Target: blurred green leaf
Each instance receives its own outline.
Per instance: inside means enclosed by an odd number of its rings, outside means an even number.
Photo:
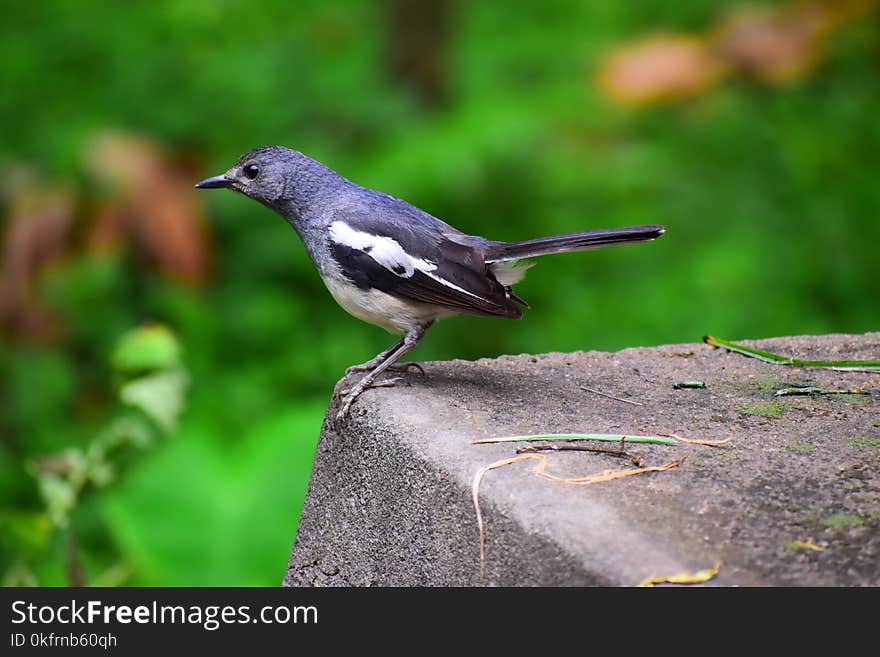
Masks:
[[[90,585],[96,587],[117,587],[124,586],[128,583],[133,573],[131,565],[125,562],[117,562],[107,568],[96,576],[90,581]]]
[[[172,581],[184,585],[222,585],[231,581],[246,585],[273,586],[280,581],[296,528],[309,477],[311,461],[318,434],[315,420],[323,415],[324,399],[298,402],[247,428],[232,441],[219,445],[203,420],[189,415],[179,431],[179,440],[164,443],[152,458],[138,463],[120,484],[107,491],[99,501],[108,528],[130,558],[140,586]],[[170,487],[168,481],[182,483]]]
[[[170,329],[163,325],[153,324],[134,329],[126,333],[119,338],[112,352],[110,359],[114,369],[124,372],[131,372],[174,369],[181,364],[182,350],[179,341]]]
[[[77,490],[71,482],[59,476],[52,474],[45,474],[38,477],[38,484],[41,495],[46,504],[48,516],[56,527],[67,527],[69,514],[76,502]]]
[[[124,385],[120,391],[120,398],[124,403],[139,409],[159,426],[164,432],[172,432],[176,428],[177,420],[184,406],[185,394],[188,384],[188,375],[182,370],[178,369],[141,377]]]
[[[18,560],[10,565],[4,574],[0,583],[4,587],[30,587],[37,586],[39,582],[35,574],[23,560]]]
[[[155,433],[148,424],[142,418],[138,417],[125,416],[116,419],[111,426],[108,432],[108,440],[113,443],[120,443],[127,442],[133,446],[142,449],[149,447],[155,440]]]
[[[0,537],[5,545],[19,554],[31,556],[39,552],[45,547],[52,529],[52,525],[47,514],[43,512],[34,512],[10,510],[0,511]]]

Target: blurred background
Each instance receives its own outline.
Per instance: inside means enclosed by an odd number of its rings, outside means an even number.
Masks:
[[[197,193],[193,182],[225,171],[240,154],[257,145],[280,143],[303,151],[357,182],[404,198],[467,232],[513,240],[582,229],[662,222],[669,232],[656,243],[543,259],[517,290],[533,306],[521,323],[465,317],[439,323],[413,356],[425,360],[697,342],[706,332],[730,339],[877,330],[880,319],[880,13],[876,0],[760,2],[689,0],[509,2],[451,0],[189,1],[107,3],[52,0],[5,4],[0,33],[0,460],[0,578],[7,585],[278,585],[284,572],[325,407],[342,371],[389,346],[392,336],[347,316],[328,296],[294,233],[281,219],[247,198],[224,192]]]

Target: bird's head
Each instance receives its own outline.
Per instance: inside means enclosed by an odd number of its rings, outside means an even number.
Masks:
[[[322,196],[325,189],[343,179],[323,165],[297,151],[280,146],[263,146],[247,152],[225,173],[202,180],[194,186],[199,189],[224,188],[239,192],[274,210],[289,220],[298,218],[318,196]]]

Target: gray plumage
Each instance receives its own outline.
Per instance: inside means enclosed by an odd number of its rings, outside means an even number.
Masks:
[[[526,304],[512,289],[529,267],[519,260],[546,255],[656,239],[663,233],[663,226],[651,225],[573,233],[518,242],[497,242],[462,232],[401,199],[357,185],[322,164],[292,149],[269,145],[247,152],[224,174],[199,182],[197,188],[228,188],[248,196],[278,213],[295,229],[333,298],[348,312],[365,321],[406,334],[401,341],[366,364],[348,369],[368,373],[352,388],[338,415],[343,417],[356,397],[407,351],[413,348],[436,319],[459,313],[519,319]]]

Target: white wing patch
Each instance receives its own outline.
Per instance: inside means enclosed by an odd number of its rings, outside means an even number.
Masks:
[[[396,275],[408,278],[417,270],[427,273],[437,268],[434,263],[409,255],[398,242],[389,237],[375,235],[354,229],[343,221],[334,221],[330,227],[330,237],[335,242],[366,253],[379,264]]]
[[[412,276],[418,270],[439,283],[447,287],[477,299],[485,301],[483,298],[459,286],[432,273],[437,267],[435,263],[409,255],[397,241],[390,237],[373,235],[369,233],[357,230],[342,221],[336,221],[331,224],[329,232],[331,239],[335,242],[366,253],[379,264],[398,276],[408,278]]]

